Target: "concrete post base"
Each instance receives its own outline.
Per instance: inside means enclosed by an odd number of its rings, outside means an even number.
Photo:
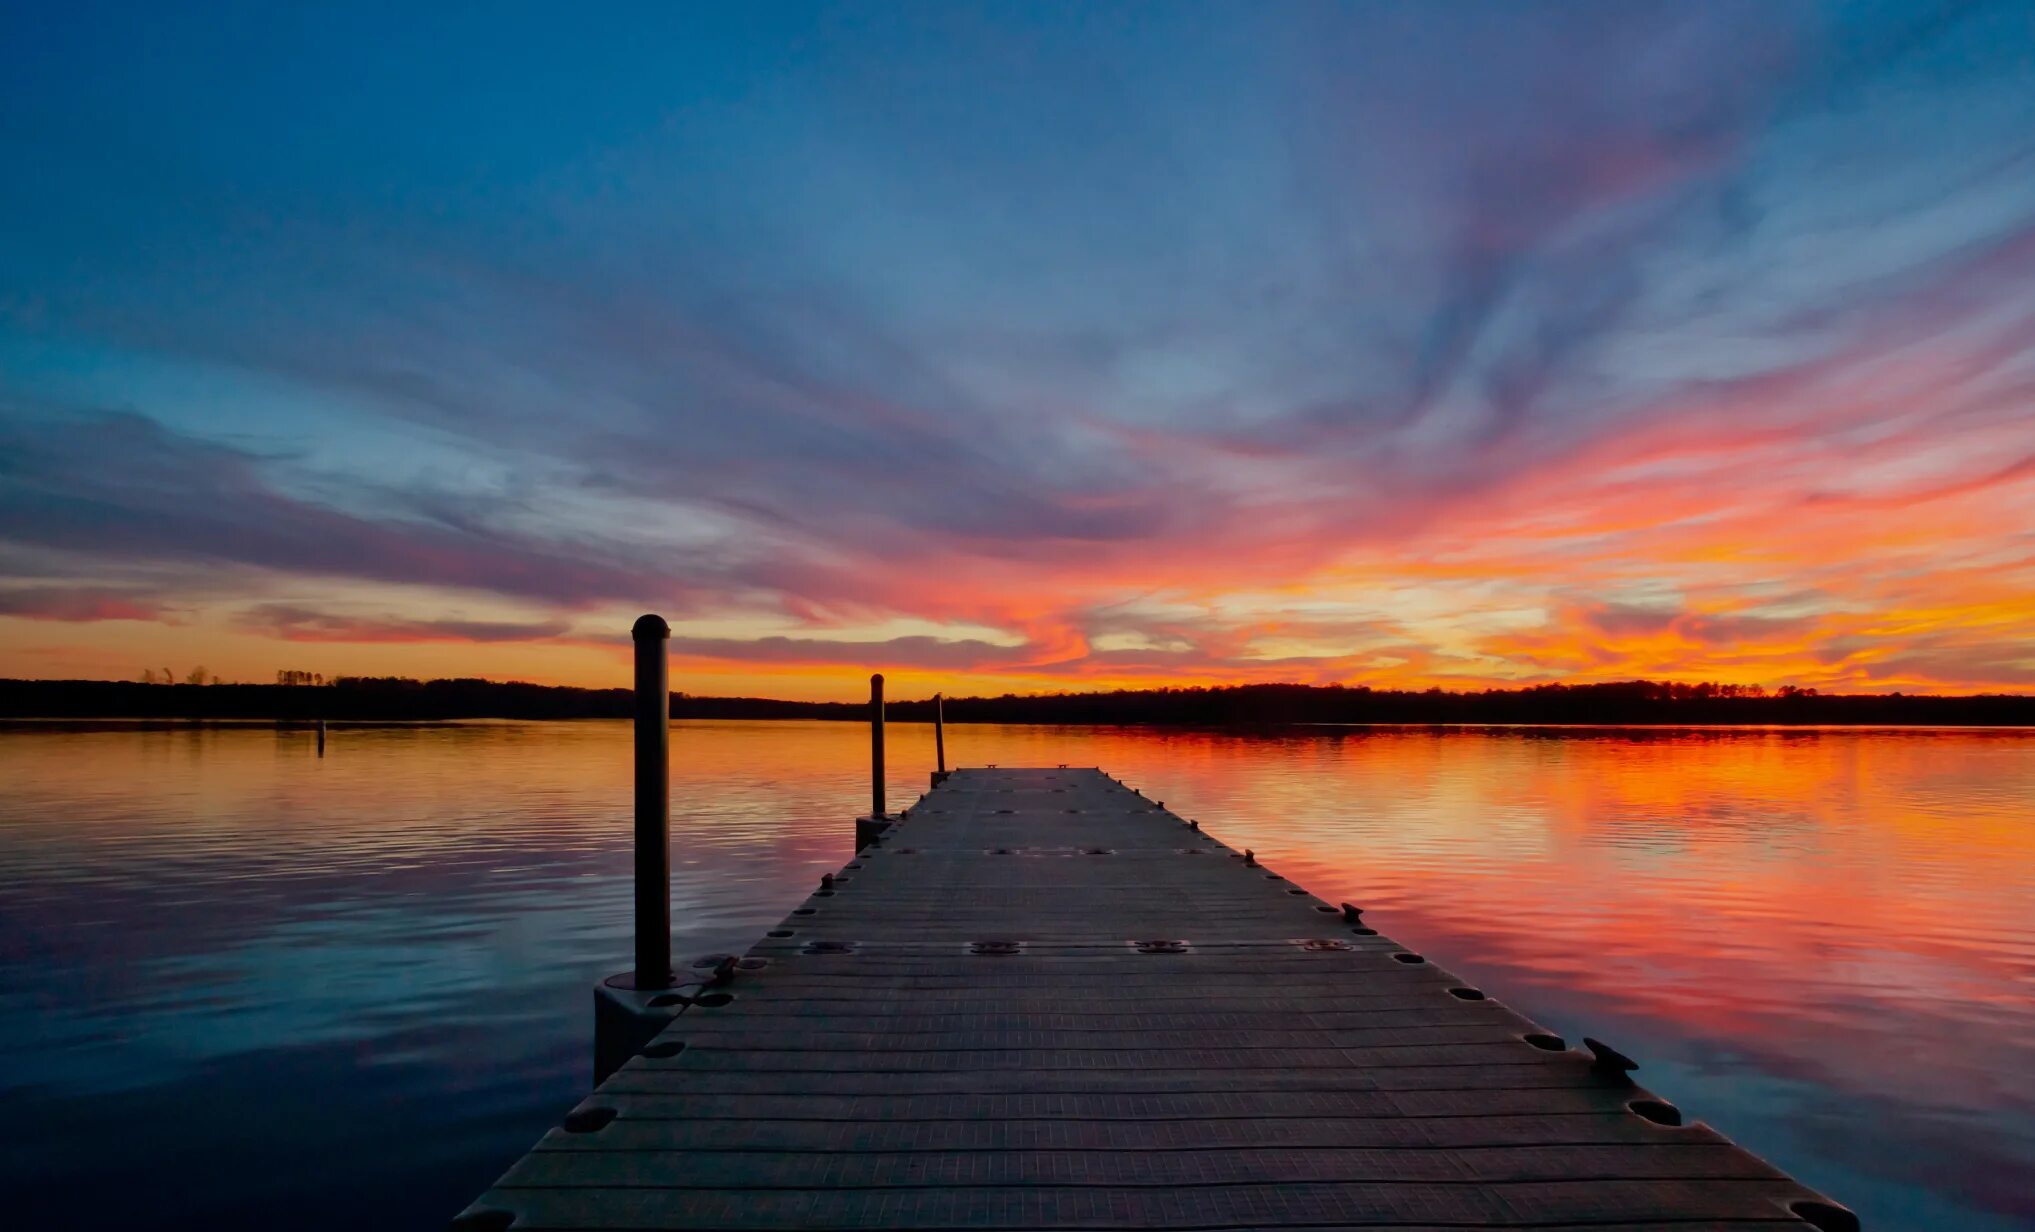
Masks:
[[[883,835],[892,825],[895,819],[889,816],[866,815],[856,818],[855,827],[854,850],[861,851]]]
[[[699,983],[677,984],[667,988],[636,990],[632,971],[606,979],[594,988],[595,1045],[594,1050],[594,1085],[598,1085],[644,1047],[674,1019],[702,987]]]

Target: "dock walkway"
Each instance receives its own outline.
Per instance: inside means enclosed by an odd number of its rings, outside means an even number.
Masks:
[[[1672,1224],[1682,1232],[1857,1227],[1848,1213],[1629,1081],[1617,1056],[1568,1045],[1491,999],[1095,769],[958,770],[711,984],[639,1055],[615,1073],[456,1221],[466,1229],[882,1229],[1632,1228]]]

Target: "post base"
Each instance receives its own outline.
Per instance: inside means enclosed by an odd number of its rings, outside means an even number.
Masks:
[[[937,788],[949,777],[952,772],[936,770],[930,773],[930,787]]]
[[[855,828],[854,849],[859,852],[881,837],[894,823],[895,819],[887,815],[868,815],[855,818]]]
[[[594,1085],[598,1085],[652,1040],[685,1008],[692,996],[701,990],[700,983],[681,984],[674,982],[669,988],[635,989],[633,971],[606,979],[594,987]]]

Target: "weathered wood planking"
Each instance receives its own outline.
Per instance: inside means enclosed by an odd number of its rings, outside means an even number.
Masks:
[[[626,1229],[1461,1228],[1465,1227],[1746,1229],[1856,1226],[1847,1213],[1702,1125],[1667,1126],[1673,1109],[1538,1027],[1093,769],[959,770],[773,929],[725,986],[699,998],[459,1217],[461,1228]]]

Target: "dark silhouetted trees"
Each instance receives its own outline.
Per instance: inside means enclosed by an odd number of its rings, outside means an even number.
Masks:
[[[1814,689],[1643,681],[1449,692],[1278,684],[946,699],[948,722],[1226,726],[1307,723],[1493,724],[1874,724],[2035,725],[2035,697],[2012,695],[1937,696],[1820,694]],[[0,680],[0,717],[424,720],[491,717],[536,719],[623,718],[631,713],[626,689],[584,689],[465,678],[422,681],[404,677],[339,677],[324,681],[313,673],[278,672],[278,684],[171,684],[167,671],[153,682]],[[672,695],[672,713],[679,718],[859,720],[867,716],[865,702],[823,703]],[[897,721],[929,721],[930,701],[897,701],[886,712]]]

